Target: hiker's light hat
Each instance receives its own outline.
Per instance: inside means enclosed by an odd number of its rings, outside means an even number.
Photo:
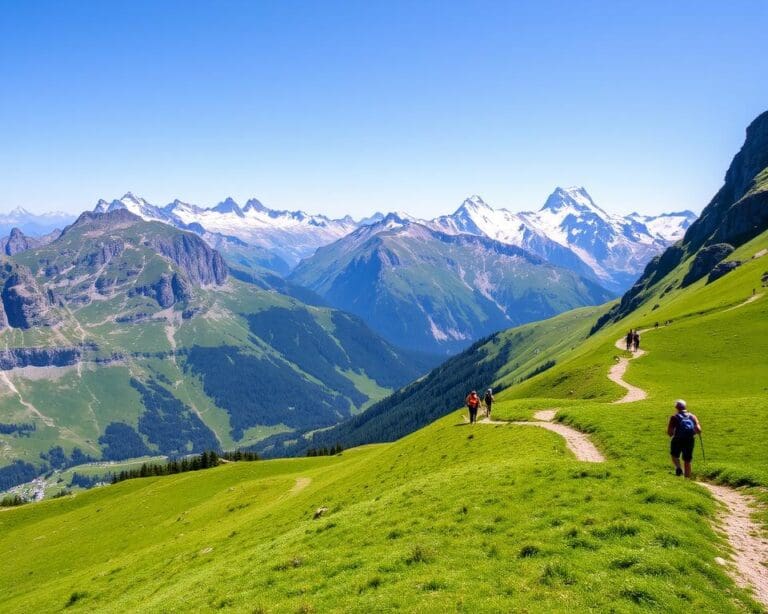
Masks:
[[[675,403],[675,408],[678,409],[685,410],[687,406],[686,402],[682,399],[678,399]]]

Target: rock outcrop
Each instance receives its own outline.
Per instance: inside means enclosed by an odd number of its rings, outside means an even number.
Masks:
[[[69,366],[78,363],[82,356],[82,347],[69,347],[50,348],[42,347],[29,347],[0,350],[0,370],[7,370],[29,366],[42,367],[57,366],[55,367]]]
[[[2,306],[2,312],[0,320],[0,326],[9,326],[13,328],[29,329],[34,326],[50,326],[55,320],[48,294],[40,289],[33,275],[24,267],[6,263],[0,271],[0,282],[2,286],[0,293],[0,299]]]
[[[125,250],[125,244],[123,240],[119,238],[111,238],[99,244],[96,250],[86,255],[82,259],[82,263],[90,267],[99,267],[111,261],[115,257],[119,256]]]
[[[739,261],[730,261],[726,262],[720,262],[710,271],[707,282],[708,284],[713,282],[739,267],[742,263]]]
[[[43,246],[50,243],[60,236],[61,231],[55,230],[47,234],[40,237],[30,237],[26,235],[18,228],[13,228],[10,232],[9,236],[0,240],[0,251],[6,255],[11,256],[34,248]]]
[[[152,247],[160,254],[169,259],[182,269],[188,279],[194,284],[203,286],[224,284],[228,276],[228,268],[222,256],[215,250],[211,248],[200,238],[190,233],[184,232],[179,232],[169,236],[155,236],[151,242]]]
[[[710,273],[715,267],[720,262],[734,251],[734,247],[726,243],[717,243],[719,244],[710,245],[702,249],[696,254],[687,274],[682,280],[681,287],[686,287],[697,281]]]
[[[184,276],[178,273],[169,274],[165,272],[155,283],[148,286],[144,286],[136,288],[131,292],[132,295],[141,294],[155,299],[160,307],[164,309],[186,301],[191,297],[191,284],[186,280]]]

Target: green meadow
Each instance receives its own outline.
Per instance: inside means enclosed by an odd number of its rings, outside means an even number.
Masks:
[[[703,487],[672,475],[665,426],[675,398],[684,397],[703,423],[706,463],[697,445],[694,467],[697,477],[745,489],[768,506],[768,402],[768,288],[761,288],[761,278],[768,270],[768,257],[748,259],[768,245],[768,235],[762,235],[732,255],[747,262],[717,282],[669,290],[629,317],[575,344],[569,333],[533,336],[538,346],[516,348],[522,362],[549,355],[558,357],[554,367],[501,392],[494,413],[499,420],[528,419],[538,409],[557,408],[557,419],[586,432],[607,458],[604,463],[577,462],[560,436],[542,429],[510,424],[465,425],[462,411],[454,411],[399,441],[350,449],[336,456],[224,464],[214,469],[166,477],[138,479],[0,513],[0,558],[9,563],[0,567],[1,611],[122,611],[353,612],[389,611],[448,612],[761,612],[747,591],[736,586],[716,557],[728,558],[728,545],[718,529],[717,504]],[[624,353],[613,344],[629,327],[652,328],[641,336],[646,355],[631,362],[624,379],[648,392],[646,401],[613,405],[625,391],[605,377],[610,367]],[[586,331],[596,318],[588,309],[583,319],[573,318],[573,330]],[[745,304],[754,289],[767,295]]]

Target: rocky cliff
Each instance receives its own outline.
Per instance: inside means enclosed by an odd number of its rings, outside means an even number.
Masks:
[[[616,321],[631,312],[645,301],[652,287],[687,259],[696,255],[684,277],[683,285],[687,285],[710,274],[721,261],[734,249],[768,229],[768,110],[756,118],[748,127],[744,144],[733,160],[726,173],[724,184],[703,211],[700,217],[688,228],[683,239],[652,260],[645,269],[643,274],[617,305],[596,324],[595,331],[609,321]]]
[[[7,327],[26,329],[36,326],[49,326],[57,320],[56,315],[53,311],[50,296],[40,288],[31,272],[25,267],[7,262],[0,267],[0,329]]]

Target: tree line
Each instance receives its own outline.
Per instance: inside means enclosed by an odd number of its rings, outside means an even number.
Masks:
[[[0,434],[10,434],[17,433],[21,436],[29,436],[30,433],[36,430],[36,425],[33,423],[0,423]]]
[[[316,448],[309,448],[306,453],[306,457],[331,456],[339,454],[345,449],[339,443],[329,448],[328,447]]]
[[[223,462],[254,461],[260,460],[258,455],[254,452],[240,450],[220,453],[210,450],[195,456],[171,460],[166,463],[143,463],[140,468],[120,471],[113,473],[111,482],[112,484],[131,479],[158,476],[164,476],[206,469],[218,466]]]

